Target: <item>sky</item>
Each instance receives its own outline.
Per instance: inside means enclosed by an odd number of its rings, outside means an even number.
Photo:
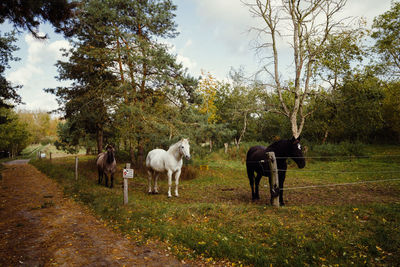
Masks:
[[[226,80],[231,68],[237,69],[242,68],[249,75],[254,74],[260,67],[262,62],[254,50],[255,35],[248,30],[255,25],[259,25],[260,21],[250,15],[248,8],[239,0],[173,0],[177,7],[175,20],[179,34],[176,38],[161,41],[169,44],[171,53],[177,55],[177,60],[183,64],[192,76],[199,77],[202,72],[209,72],[219,80]],[[68,82],[60,82],[56,80],[57,70],[54,64],[59,60],[66,60],[62,55],[61,48],[69,48],[69,43],[60,34],[56,34],[50,25],[45,24],[40,27],[39,31],[48,34],[49,38],[44,41],[34,39],[27,31],[18,35],[19,41],[15,44],[21,49],[13,54],[17,56],[22,60],[10,64],[11,68],[6,71],[6,78],[14,84],[24,85],[18,92],[26,104],[17,106],[17,109],[21,109],[33,111],[49,111],[59,108],[54,95],[44,92],[44,88],[54,88],[58,86],[68,86]],[[341,15],[345,17],[362,17],[366,19],[368,28],[372,25],[373,18],[390,9],[391,0],[348,0],[346,6]],[[284,66],[291,66],[289,45],[282,43],[283,54],[288,58],[283,57]],[[0,26],[0,32],[4,33],[12,29],[11,25],[5,23]]]

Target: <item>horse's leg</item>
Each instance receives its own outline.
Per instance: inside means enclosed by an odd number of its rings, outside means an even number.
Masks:
[[[110,188],[113,188],[114,174],[115,173],[111,173],[110,180]]]
[[[286,174],[286,170],[282,171],[280,171],[278,172],[279,182],[279,198],[280,206],[284,206],[283,193],[284,183]]]
[[[105,180],[105,186],[108,187],[108,176],[106,172],[104,172]]]
[[[254,171],[251,167],[247,166],[247,172],[250,185],[252,194],[252,200],[255,200],[254,182]]]
[[[269,178],[269,182],[270,196],[270,204],[273,205],[273,193],[274,195],[273,191],[272,178],[271,176],[267,177]]]
[[[155,173],[154,180],[154,194],[158,194],[159,193],[158,190],[158,178],[160,174],[161,173],[156,172],[158,173]]]
[[[148,186],[149,190],[148,188],[148,193],[151,194],[152,192],[151,179],[152,181],[152,171],[150,170],[148,170]]]
[[[103,176],[103,172],[100,170],[98,170],[98,184],[101,184]]]
[[[175,174],[175,184],[176,188],[175,189],[175,196],[177,197],[179,196],[178,191],[179,180],[181,172],[180,168]]]
[[[172,197],[171,193],[172,179],[172,171],[170,170],[169,169],[167,173],[168,179],[168,197]]]
[[[255,178],[255,194],[254,198],[256,199],[260,199],[259,192],[259,184],[262,177],[262,175],[258,173],[257,172],[257,176]]]

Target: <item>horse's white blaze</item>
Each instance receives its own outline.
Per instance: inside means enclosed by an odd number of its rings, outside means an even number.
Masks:
[[[190,160],[190,147],[188,139],[182,139],[182,140],[169,147],[168,151],[161,149],[157,149],[151,150],[148,154],[146,158],[146,166],[148,169],[148,179],[149,193],[152,193],[152,188],[151,183],[154,176],[154,192],[158,194],[157,178],[158,180],[159,173],[167,172],[168,180],[168,197],[171,197],[172,176],[175,175],[175,196],[179,196],[178,192],[179,178],[183,162],[182,158],[184,157]]]

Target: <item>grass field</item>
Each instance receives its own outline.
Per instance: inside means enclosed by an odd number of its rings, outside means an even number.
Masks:
[[[347,157],[333,161],[309,159],[305,169],[299,170],[292,163],[288,170],[285,187],[291,189],[284,192],[286,207],[276,208],[265,205],[269,199],[265,186],[266,178],[262,179],[262,196],[260,201],[252,202],[250,190],[243,162],[228,160],[218,154],[212,155],[206,160],[210,169],[199,171],[197,179],[181,181],[179,189],[180,197],[167,199],[167,186],[165,176],[160,183],[160,195],[147,195],[147,178],[142,175],[137,176],[129,182],[129,205],[123,206],[122,181],[122,163],[119,166],[116,184],[113,190],[97,185],[94,157],[81,157],[79,179],[75,182],[73,171],[74,159],[34,160],[32,164],[63,185],[66,194],[87,205],[111,226],[121,231],[128,237],[141,243],[150,238],[162,240],[170,251],[181,259],[196,258],[207,264],[270,266],[340,266],[345,265],[400,266],[400,181],[382,181],[400,178],[400,147],[373,147],[368,154],[380,155],[359,159]],[[316,187],[300,189],[294,187],[333,185],[343,183],[358,183],[342,186]],[[359,183],[365,181],[376,181],[382,182]]]

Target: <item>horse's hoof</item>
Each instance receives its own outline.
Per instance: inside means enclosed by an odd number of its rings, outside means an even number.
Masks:
[[[158,192],[153,192],[152,194],[156,195],[160,193]]]

